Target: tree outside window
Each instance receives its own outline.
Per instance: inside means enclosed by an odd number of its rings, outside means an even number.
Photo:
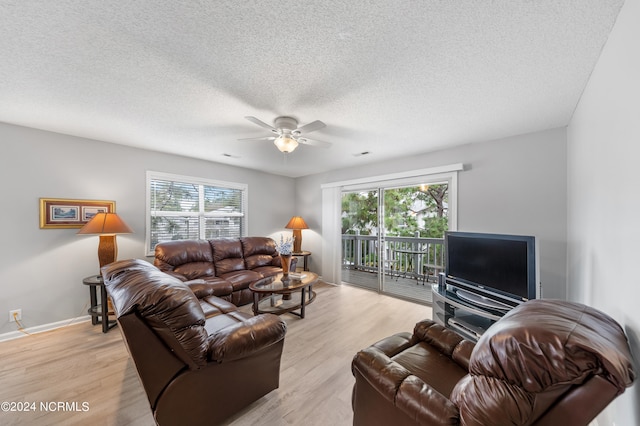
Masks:
[[[384,198],[384,224],[387,236],[434,238],[442,238],[448,227],[448,183],[443,183],[386,189],[382,190]],[[378,191],[363,191],[343,194],[342,202],[342,234],[375,235],[378,231]]]

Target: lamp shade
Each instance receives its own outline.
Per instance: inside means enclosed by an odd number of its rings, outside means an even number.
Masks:
[[[78,234],[100,234],[100,240],[98,250],[98,254],[99,264],[101,268],[106,265],[114,262],[117,258],[117,251],[116,234],[120,234],[133,233],[133,231],[116,213],[98,213],[86,224],[78,231]]]
[[[285,227],[287,229],[306,229],[310,228],[308,226],[302,217],[298,216],[293,216],[290,220]]]
[[[294,236],[293,249],[294,253],[301,253],[302,251],[301,247],[302,237],[301,230],[309,228],[303,218],[299,216],[293,216],[284,228],[293,229],[293,238]]]
[[[133,230],[115,213],[97,213],[93,218],[78,231],[78,234],[118,234],[133,233]]]

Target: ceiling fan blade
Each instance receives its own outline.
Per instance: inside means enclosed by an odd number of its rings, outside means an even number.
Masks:
[[[300,127],[298,127],[295,131],[301,134],[303,133],[307,133],[321,129],[327,126],[326,125],[326,124],[321,121],[317,120]]]
[[[313,139],[301,138],[297,138],[296,140],[300,143],[306,145],[307,145],[324,148],[329,148],[332,144],[328,142]]]
[[[246,119],[260,126],[270,130],[273,131],[277,130],[273,127],[255,117],[251,116],[245,116],[245,120]]]
[[[261,140],[268,141],[272,141],[276,139],[278,137],[273,136],[270,136],[266,137],[262,137],[244,138],[238,139],[238,141],[263,141]]]

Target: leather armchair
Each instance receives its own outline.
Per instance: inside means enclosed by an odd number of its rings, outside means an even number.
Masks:
[[[400,333],[382,340],[361,351],[353,358],[352,371],[356,379],[352,399],[355,425],[586,425],[616,397],[632,384],[635,377],[629,346],[623,330],[612,318],[590,307],[576,303],[551,300],[532,300],[513,309],[486,331],[475,346],[454,332],[428,320],[416,324],[413,334]]]
[[[208,425],[217,424],[279,386],[280,361],[283,348],[286,325],[279,317],[270,314],[255,316],[239,311],[232,303],[212,296],[207,298],[208,311],[206,316],[198,299],[188,286],[178,279],[162,272],[152,265],[141,260],[126,260],[113,263],[102,268],[105,285],[112,300],[119,325],[145,391],[156,422],[161,425]]]

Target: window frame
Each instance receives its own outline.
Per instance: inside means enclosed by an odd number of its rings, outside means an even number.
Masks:
[[[241,238],[248,235],[248,184],[210,179],[155,171],[146,171],[146,181],[145,196],[146,209],[145,252],[147,256],[154,256],[155,247],[151,247],[151,220],[152,216],[151,205],[151,182],[154,180],[161,180],[203,186],[215,187],[236,190],[240,190],[242,194]],[[204,213],[204,201],[199,203],[200,212],[179,212],[179,213],[167,212],[167,216],[197,216],[199,223],[199,238],[205,239],[205,227],[203,218],[227,217],[230,215],[221,215],[214,212]],[[204,194],[199,191],[199,196],[201,201],[203,200]]]

